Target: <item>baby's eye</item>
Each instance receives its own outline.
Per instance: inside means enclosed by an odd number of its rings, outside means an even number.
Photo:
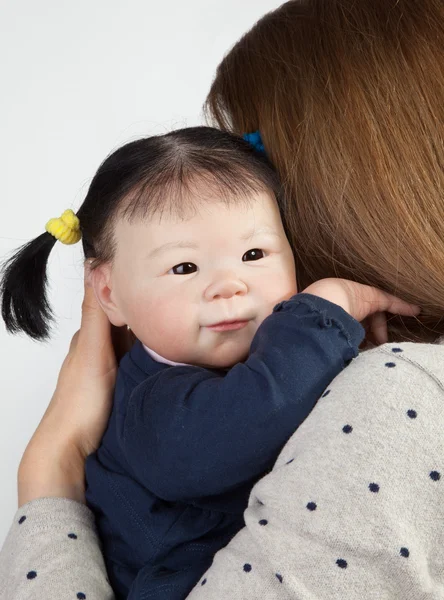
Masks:
[[[197,271],[197,267],[194,263],[184,262],[186,263],[181,263],[173,267],[173,268],[168,271],[169,274],[173,274],[184,275],[193,273]]]
[[[242,261],[246,262],[247,261],[255,261],[264,258],[264,252],[260,249],[251,249],[244,254],[242,258]]]

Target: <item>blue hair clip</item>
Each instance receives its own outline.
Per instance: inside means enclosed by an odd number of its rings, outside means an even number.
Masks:
[[[265,154],[265,150],[259,130],[255,132],[251,133],[247,133],[243,135],[243,139],[246,141],[255,148],[255,150],[261,153]]]

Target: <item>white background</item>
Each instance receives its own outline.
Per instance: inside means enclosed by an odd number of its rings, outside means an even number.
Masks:
[[[175,0],[166,3],[149,0],[78,0],[74,2],[55,0],[0,0],[0,260],[22,243],[42,233],[47,219],[60,215],[65,208],[79,208],[91,177],[102,160],[115,147],[138,136],[164,132],[173,128],[202,123],[201,108],[219,61],[240,36],[262,15],[280,4],[279,0]],[[21,454],[38,423],[52,394],[59,369],[73,334],[78,327],[82,294],[82,258],[79,245],[72,247],[56,244],[50,260],[51,300],[57,316],[58,328],[49,344],[38,344],[24,337],[8,335],[0,322],[0,478],[0,547],[3,542],[16,509],[16,473]]]

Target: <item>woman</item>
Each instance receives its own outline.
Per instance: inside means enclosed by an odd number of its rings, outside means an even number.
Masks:
[[[327,275],[347,277],[380,287],[422,307],[421,320],[392,324],[392,339],[435,340],[443,331],[444,216],[441,196],[444,185],[444,102],[444,7],[440,0],[295,0],[267,16],[241,40],[222,62],[209,97],[208,108],[221,125],[241,133],[260,129],[267,152],[286,183],[291,234],[304,284]],[[444,510],[441,498],[444,479],[444,377],[444,346],[437,344],[392,344],[364,353],[338,377],[301,428],[290,438],[272,472],[254,487],[246,516],[246,527],[216,558],[213,566],[189,598],[444,598]],[[1,559],[1,598],[111,598],[89,512],[82,505],[59,497],[80,500],[83,492],[83,459],[97,443],[103,430],[114,365],[106,325],[91,304],[80,335],[65,363],[54,399],[24,457],[19,472],[20,503],[50,495],[57,498],[32,502],[18,511]],[[94,382],[102,391],[101,409],[91,419],[84,408],[95,401]],[[85,389],[71,389],[73,365],[85,375]],[[82,341],[97,363],[82,362]],[[71,434],[60,441],[57,431],[65,420]],[[69,418],[71,401],[78,409],[80,418]],[[48,560],[37,569],[31,565],[46,554]],[[48,455],[58,459],[46,465]],[[97,344],[107,352],[94,352]]]

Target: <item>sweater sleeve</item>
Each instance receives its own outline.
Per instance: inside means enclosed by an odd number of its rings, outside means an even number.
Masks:
[[[44,498],[30,502],[19,509],[15,516],[11,527],[0,554],[0,600],[35,600],[39,599],[52,600],[114,600],[114,594],[107,580],[106,571],[92,513],[82,504],[70,500],[58,498]]]
[[[302,600],[396,600],[417,599],[442,600],[444,588],[444,508],[443,495],[444,473],[444,402],[443,379],[444,347],[424,344],[402,344],[364,353],[336,378],[306,421],[286,444],[272,472],[254,486],[245,516],[246,527],[215,558],[212,566],[191,593],[188,600],[220,600],[231,598],[277,600],[291,598]]]
[[[258,330],[252,343],[249,358],[223,374],[199,367],[177,367],[163,370],[137,387],[129,400],[123,432],[123,446],[126,457],[137,479],[158,496],[168,501],[184,501],[227,493],[255,479],[271,468],[284,443],[308,415],[327,385],[357,353],[364,334],[362,326],[338,306],[311,295],[301,294],[279,305]]]

